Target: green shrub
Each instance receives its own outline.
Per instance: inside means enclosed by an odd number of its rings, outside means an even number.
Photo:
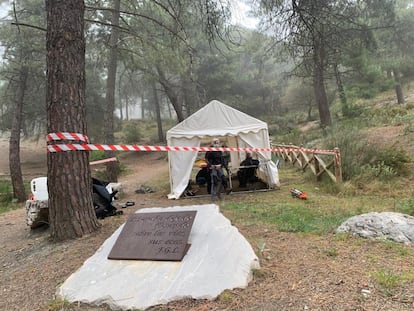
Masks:
[[[406,135],[414,132],[414,114],[411,112],[408,113],[404,115],[398,116],[395,119],[395,123],[404,126],[404,134]]]
[[[339,148],[341,154],[342,176],[344,181],[347,181],[361,173],[363,167],[370,162],[377,151],[374,147],[367,143],[366,137],[357,130],[353,128],[346,127],[342,127],[332,131],[332,132],[324,141],[325,148],[330,149],[337,147]]]
[[[141,139],[141,133],[139,128],[137,125],[130,123],[125,126],[123,131],[124,133],[125,138],[125,142],[128,144],[131,144],[139,142]]]
[[[405,164],[411,161],[410,157],[406,151],[402,149],[397,149],[394,147],[390,147],[383,149],[379,149],[373,162],[373,166],[381,169],[384,171],[386,170],[393,171],[395,176],[404,174],[405,170]]]
[[[270,124],[268,127],[269,134],[270,136],[274,136],[278,135],[281,131],[280,126],[277,124]]]
[[[0,214],[13,210],[20,208],[21,208],[21,204],[15,202],[13,195],[13,190],[11,182],[8,180],[0,180]]]
[[[388,166],[383,162],[379,162],[377,163],[372,165],[368,164],[361,167],[361,174],[365,174],[368,178],[369,177],[377,178],[384,181],[397,176],[398,175],[397,173],[392,167]]]
[[[101,160],[105,158],[105,152],[103,151],[91,151],[89,154],[89,160],[90,162],[95,161]]]
[[[349,104],[346,106],[342,106],[342,113],[344,117],[349,118],[353,118],[358,117],[362,115],[364,111],[364,108],[361,106],[353,104]]]
[[[13,199],[13,191],[12,186],[10,181],[2,180],[0,180],[0,203],[11,202]]]
[[[403,175],[406,171],[406,164],[411,161],[410,157],[406,151],[393,147],[388,147],[382,148],[377,145],[373,145],[369,143],[365,135],[353,127],[345,125],[334,129],[323,142],[326,149],[332,149],[336,147],[340,148],[342,169],[342,175],[344,181],[350,180],[359,175],[365,175],[368,177],[378,178],[382,180],[386,180],[394,177]]]

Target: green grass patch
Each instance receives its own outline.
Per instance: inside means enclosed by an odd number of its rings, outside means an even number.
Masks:
[[[0,214],[1,214],[12,211],[17,209],[22,208],[22,206],[21,204],[9,202],[9,203],[0,202]]]
[[[13,190],[11,182],[7,180],[0,180],[0,203],[2,203],[11,202],[13,199]]]
[[[384,293],[387,296],[394,296],[394,290],[408,282],[412,282],[414,279],[414,274],[412,270],[409,271],[399,272],[398,273],[390,270],[381,270],[372,272],[368,275],[376,282],[378,286],[380,291]]]
[[[8,180],[0,180],[0,214],[2,214],[22,207],[22,204],[20,203],[15,202],[13,196],[13,190],[11,182]]]
[[[305,201],[294,201],[290,203],[279,203],[271,205],[267,205],[259,203],[231,203],[223,205],[221,209],[237,211],[240,218],[252,223],[265,223],[273,225],[280,231],[323,234],[334,231],[338,225],[346,219],[353,215],[352,213],[343,209],[327,210],[319,208]]]
[[[70,303],[67,300],[63,299],[55,299],[50,301],[49,301],[47,305],[47,310],[50,311],[64,310],[69,307],[70,307]]]

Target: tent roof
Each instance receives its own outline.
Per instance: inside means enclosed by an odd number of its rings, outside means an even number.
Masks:
[[[189,138],[197,136],[199,137],[208,136],[234,136],[241,132],[245,133],[250,132],[257,132],[263,129],[267,129],[267,124],[264,122],[224,104],[214,99],[205,106],[171,129],[167,133],[167,140],[173,137],[185,137]]]

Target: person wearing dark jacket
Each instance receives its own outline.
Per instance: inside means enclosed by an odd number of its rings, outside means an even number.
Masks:
[[[205,159],[210,172],[210,182],[208,185],[209,195],[211,192],[212,198],[216,196],[220,198],[221,192],[220,194],[220,189],[219,185],[222,184],[224,189],[228,188],[227,187],[227,181],[222,168],[227,168],[226,164],[223,157],[222,151],[207,151],[205,155]],[[220,143],[219,139],[215,138],[212,143],[211,147],[220,147]]]
[[[252,183],[251,184],[257,181],[257,178],[255,173],[258,166],[259,162],[258,160],[253,159],[250,153],[247,153],[246,156],[245,160],[243,160],[240,164],[241,167],[237,173],[239,182],[239,187],[246,187],[248,183]]]
[[[199,186],[203,186],[207,183],[208,183],[210,178],[210,174],[209,170],[207,166],[203,166],[197,174],[196,177],[196,182]]]

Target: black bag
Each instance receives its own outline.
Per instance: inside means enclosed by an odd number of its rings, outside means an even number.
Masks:
[[[98,219],[102,219],[106,217],[112,216],[119,215],[123,214],[123,212],[117,210],[115,206],[113,206],[112,202],[115,195],[116,195],[117,191],[110,193],[106,187],[109,184],[94,178],[92,178],[93,186],[93,190],[92,197],[96,215]]]

